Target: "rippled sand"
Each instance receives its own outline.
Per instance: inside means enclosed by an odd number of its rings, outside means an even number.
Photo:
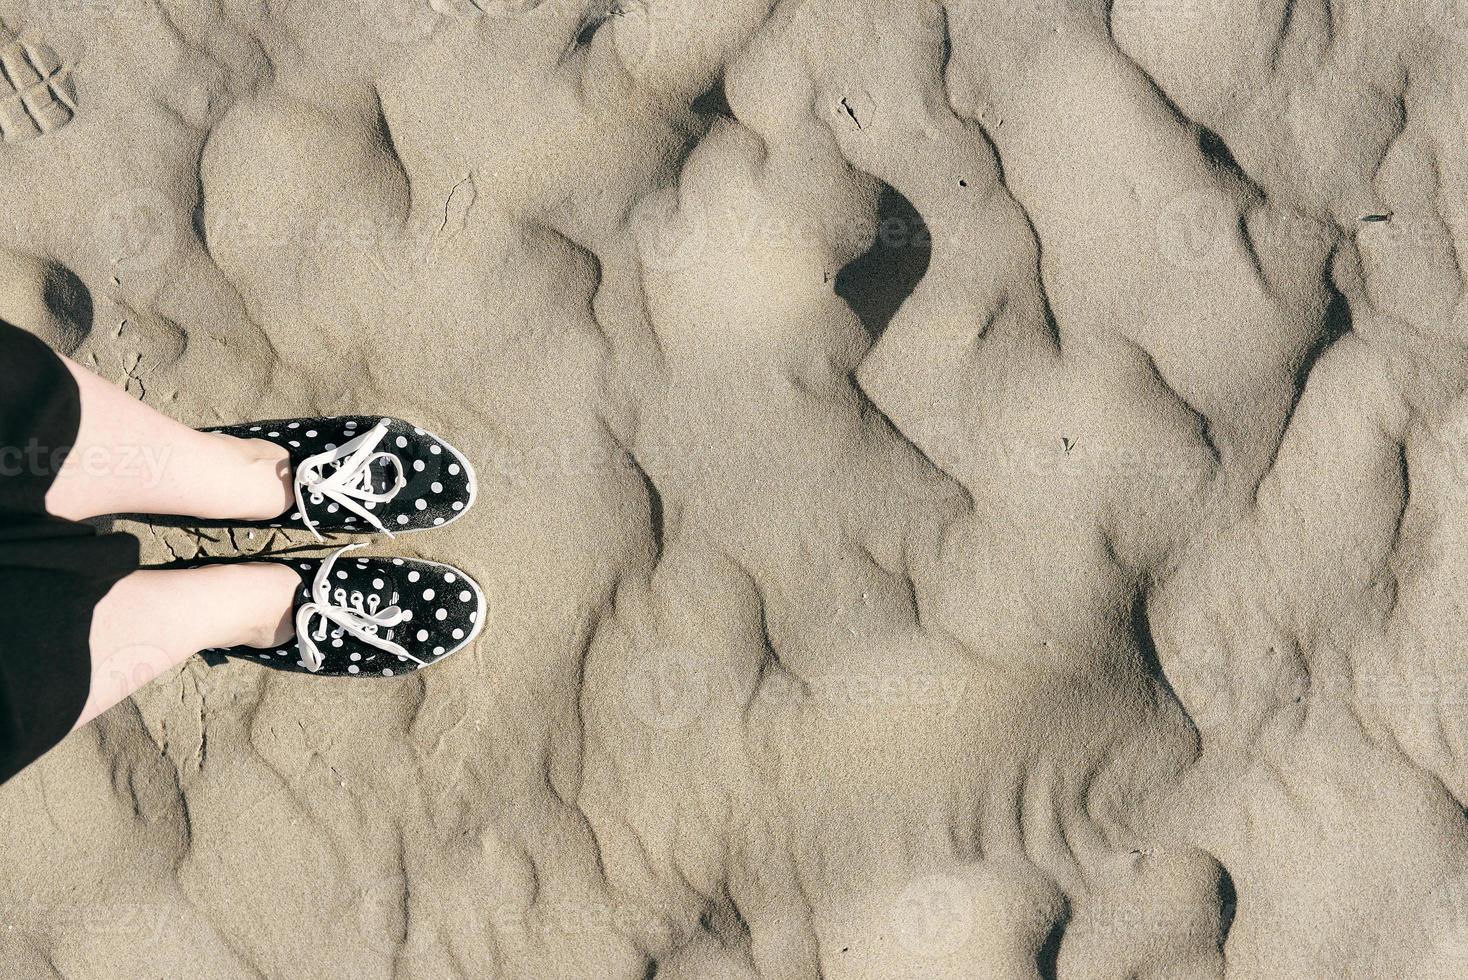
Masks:
[[[155,977],[665,980],[1435,978],[1468,974],[1468,672],[1463,659],[1468,551],[1468,328],[1458,242],[1468,240],[1468,7],[1451,0],[576,0],[0,0],[0,310],[157,407],[198,426],[296,414],[380,412],[419,419],[477,461],[478,507],[453,529],[379,546],[460,564],[485,586],[491,617],[476,647],[420,678],[355,684],[192,662],[102,717],[0,792],[8,845],[0,853],[0,975],[26,980]],[[202,535],[133,525],[152,561],[300,545],[281,535]]]

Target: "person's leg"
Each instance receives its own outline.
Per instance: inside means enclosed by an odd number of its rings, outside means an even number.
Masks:
[[[74,362],[62,358],[80,390],[81,420],[75,444],[63,462],[46,496],[46,509],[55,516],[75,520],[120,513],[166,514],[211,519],[267,520],[288,511],[293,499],[286,449],[263,440],[245,440],[193,430],[145,405]]]
[[[195,653],[205,649],[244,646],[266,649],[279,645],[294,635],[292,611],[301,580],[293,570],[281,564],[260,562],[214,565],[182,570],[141,570],[121,580],[96,606],[91,623],[90,644],[92,660],[91,688],[85,707],[73,727],[77,729]]]

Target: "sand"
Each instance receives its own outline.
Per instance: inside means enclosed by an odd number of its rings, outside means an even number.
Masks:
[[[474,649],[412,679],[353,683],[190,662],[118,706],[2,789],[0,976],[30,978],[586,978],[614,980],[1448,977],[1468,973],[1468,687],[1461,661],[1468,541],[1468,366],[1459,247],[1467,236],[1468,11],[1450,0],[329,0],[0,0],[7,69],[35,71],[0,108],[0,311],[160,409],[197,426],[316,413],[380,412],[420,420],[477,461],[479,505],[455,527],[375,547],[460,564],[486,587],[490,619]],[[149,561],[299,546],[301,537],[122,526],[140,535]]]

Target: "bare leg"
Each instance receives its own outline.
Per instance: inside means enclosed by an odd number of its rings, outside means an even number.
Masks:
[[[238,563],[179,570],[138,571],[119,582],[95,608],[90,635],[92,662],[91,690],[85,707],[74,728],[81,726],[202,649],[238,646],[269,648],[284,642],[294,634],[292,611],[300,579],[289,567],[270,563]]]
[[[51,514],[74,520],[119,513],[171,514],[213,519],[267,520],[289,510],[293,497],[286,450],[264,440],[243,440],[195,431],[145,405],[70,360],[63,358],[81,392],[81,422],[76,444],[60,468],[45,501]]]

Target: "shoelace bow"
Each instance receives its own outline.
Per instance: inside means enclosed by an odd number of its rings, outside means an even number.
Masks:
[[[379,631],[397,626],[404,621],[403,611],[396,605],[381,606],[381,598],[374,593],[366,596],[355,590],[350,593],[344,588],[331,589],[330,576],[337,560],[344,552],[364,547],[366,543],[356,543],[342,548],[323,561],[314,578],[311,591],[312,599],[298,607],[295,618],[296,631],[304,665],[310,672],[319,672],[324,664],[324,655],[317,644],[331,636],[338,639],[344,631],[371,647],[414,661],[420,666],[428,665],[397,643],[379,635]],[[314,635],[310,630],[312,617],[320,617],[320,622]]]
[[[319,542],[324,540],[307,511],[306,500],[308,493],[312,503],[319,504],[328,499],[363,519],[390,538],[395,536],[377,517],[358,503],[384,503],[393,500],[406,484],[403,466],[397,456],[377,448],[389,430],[389,423],[383,420],[370,430],[335,448],[309,457],[297,467],[294,486],[297,509],[305,526]],[[397,473],[390,491],[376,492],[372,484],[372,466],[380,460],[388,461]],[[328,474],[325,468],[334,464],[336,468]]]

